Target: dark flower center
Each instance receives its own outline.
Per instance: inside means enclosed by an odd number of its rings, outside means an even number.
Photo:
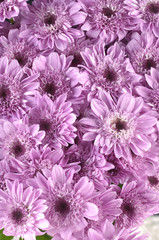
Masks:
[[[105,16],[108,18],[110,18],[115,14],[113,10],[107,7],[104,7],[102,10],[102,12],[104,15]]]
[[[80,64],[82,64],[83,60],[80,54],[81,53],[76,53],[78,54],[75,54],[71,64],[72,67],[76,67]]]
[[[156,66],[156,62],[151,58],[147,59],[143,62],[143,68],[147,70],[150,70],[152,66],[154,69]]]
[[[18,225],[20,223],[23,217],[23,214],[21,209],[19,208],[17,208],[13,210],[11,214],[11,216],[12,220],[16,222]]]
[[[14,157],[19,157],[23,155],[24,155],[25,151],[25,147],[18,141],[19,142],[15,142],[12,148],[12,153],[16,156]]]
[[[51,122],[47,119],[40,119],[40,124],[39,122],[40,128],[40,130],[43,130],[47,132],[50,131],[51,127]]]
[[[133,206],[130,202],[124,202],[121,207],[124,213],[129,216],[133,216],[135,212],[135,210]]]
[[[18,62],[21,66],[24,66],[27,62],[25,58],[22,53],[18,52],[14,54],[14,57]]]
[[[53,95],[55,94],[56,89],[53,83],[47,83],[44,88],[43,90],[48,94]]]
[[[54,25],[56,21],[56,16],[55,15],[50,13],[51,14],[46,15],[44,19],[44,23],[47,25]]]
[[[115,124],[116,129],[119,133],[121,130],[126,130],[127,128],[126,122],[121,120],[122,119],[117,119],[117,120]]]
[[[151,185],[154,186],[158,184],[159,182],[157,178],[158,177],[151,176],[149,176],[147,177]]]
[[[150,3],[149,5],[148,3],[147,10],[147,11],[154,14],[158,14],[159,12],[159,3]]]
[[[114,169],[108,170],[108,173],[112,176],[117,176],[118,172],[117,168],[115,167]]]
[[[66,216],[69,212],[70,211],[70,207],[68,202],[63,199],[58,199],[55,204],[55,211],[61,214],[62,215]]]
[[[9,88],[8,88],[5,86],[1,86],[0,89],[0,97],[4,102],[9,95],[10,95],[10,91]]]
[[[103,74],[104,78],[106,78],[107,81],[112,82],[117,80],[117,76],[116,72],[112,69],[108,69],[110,68],[106,69],[105,68],[104,75]]]

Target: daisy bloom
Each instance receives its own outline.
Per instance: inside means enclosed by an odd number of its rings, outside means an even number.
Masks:
[[[139,33],[135,32],[131,35],[131,38],[129,42],[126,47],[126,51],[127,51],[130,61],[135,72],[140,75],[145,76],[145,74],[150,74],[151,67],[152,68],[154,68],[159,69],[159,40],[155,38],[152,34],[148,33],[143,33],[140,35]]]
[[[133,29],[133,23],[131,26],[129,23],[129,19],[128,12],[125,8],[124,0],[119,1],[117,0],[96,0],[98,1],[92,0],[81,0],[79,1],[83,3],[83,8],[84,8],[88,15],[85,22],[82,27],[82,30],[86,31],[87,36],[91,38],[95,38],[99,37],[107,43],[111,42],[117,38],[120,40],[124,38],[126,34],[129,29]]]
[[[38,199],[43,191],[39,189],[33,189],[33,187],[29,187],[24,189],[22,184],[17,181],[11,182],[6,179],[6,184],[7,188],[6,192],[0,189],[0,209],[1,213],[0,218],[0,229],[4,228],[3,233],[8,236],[14,235],[15,236],[24,238],[26,240],[36,240],[36,235],[40,235],[44,234],[38,229],[45,229],[49,227],[49,222],[45,218],[44,213],[48,207],[43,203],[47,202],[43,199]]]
[[[143,107],[143,101],[141,97],[136,98],[129,94],[122,94],[118,100],[116,105],[109,94],[103,91],[104,92],[100,92],[100,99],[92,99],[91,103],[91,107],[92,111],[91,117],[89,116],[80,120],[80,122],[86,126],[85,131],[83,138],[84,141],[94,141],[94,144],[100,148],[101,153],[108,155],[114,151],[116,157],[119,158],[123,157],[125,160],[132,161],[132,153],[138,155],[143,156],[144,152],[149,150],[151,147],[151,138],[150,134],[155,131],[154,127],[157,121],[150,111],[143,113],[141,112]]]
[[[91,219],[97,222],[98,216],[98,209],[96,205],[90,201],[94,196],[94,187],[93,183],[89,181],[87,177],[82,177],[77,183],[73,185],[72,177],[74,170],[67,174],[65,172],[59,165],[54,165],[52,172],[48,173],[47,174],[48,179],[39,173],[38,172],[37,178],[35,184],[43,189],[43,197],[47,200],[46,205],[47,203],[48,208],[45,214],[46,218],[50,222],[50,227],[47,231],[48,234],[53,236],[58,233],[61,237],[61,238],[67,240],[71,240],[72,233],[79,231],[83,229],[87,226],[87,219]]]
[[[24,162],[30,161],[30,153],[31,149],[36,147],[36,146],[40,144],[45,135],[45,131],[39,131],[39,125],[33,125],[29,127],[29,126],[21,122],[20,120],[16,122],[12,123],[8,121],[5,120],[1,122],[0,127],[0,152],[1,158],[2,158],[9,162],[13,158],[15,158],[22,162],[26,163]]]
[[[125,4],[128,6],[126,7],[129,11],[129,13],[132,18],[132,23],[136,23],[139,28],[140,26],[140,28],[142,32],[145,32],[149,31],[149,32],[154,34],[157,37],[159,37],[159,1],[157,0],[137,0],[139,1],[133,0],[125,0]]]
[[[79,98],[82,90],[82,87],[78,84],[78,80],[80,75],[77,68],[74,68],[70,67],[71,62],[73,58],[74,57],[70,56],[67,57],[63,54],[59,54],[55,52],[53,52],[47,57],[41,56],[36,58],[33,63],[33,71],[36,73],[40,73],[40,75],[38,79],[39,84],[39,88],[38,89],[41,95],[45,94],[51,98],[53,100],[54,100],[65,92],[67,95],[67,99],[72,100],[75,102],[78,101],[78,96]]]
[[[69,43],[73,43],[74,39],[82,37],[84,35],[82,31],[74,28],[73,27],[80,24],[84,23],[86,17],[86,13],[81,10],[82,8],[80,4],[74,1],[67,0],[66,2],[61,0],[57,1],[50,0],[52,1],[45,0],[41,1],[42,0],[35,0],[30,7],[30,11],[22,13],[23,17],[22,24],[26,24],[28,28],[21,33],[21,36],[27,38],[29,34],[35,36],[41,50],[46,49],[54,49],[64,51]]]
[[[35,93],[35,89],[37,89],[39,84],[37,82],[33,82],[34,80],[38,78],[39,74],[37,73],[27,77],[24,74],[21,70],[20,66],[17,61],[13,60],[9,63],[9,61],[7,57],[2,57],[0,60],[0,116],[2,117],[6,117],[6,118],[11,116],[15,113],[19,111],[25,112],[25,111],[29,109],[29,103]]]
[[[76,117],[71,106],[71,103],[68,101],[66,101],[66,94],[64,94],[60,96],[53,102],[49,97],[45,95],[41,96],[38,93],[36,96],[36,106],[32,108],[27,117],[29,122],[29,124],[39,124],[40,130],[44,130],[46,134],[43,143],[45,143],[58,147],[64,146],[68,146],[68,143],[73,144],[74,143],[74,139],[77,135],[75,133],[76,129],[73,125],[76,119]]]
[[[4,22],[6,18],[9,19],[13,17],[15,17],[19,15],[19,11],[23,9],[23,10],[27,10],[27,5],[26,0],[1,0],[0,3],[0,22]]]

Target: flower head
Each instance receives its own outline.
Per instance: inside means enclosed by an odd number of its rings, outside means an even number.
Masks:
[[[9,117],[15,113],[19,111],[23,111],[23,112],[29,109],[29,104],[28,104],[31,99],[31,98],[35,93],[35,89],[37,89],[38,85],[38,83],[32,82],[38,77],[38,73],[27,77],[24,77],[24,73],[22,72],[20,67],[16,60],[12,60],[9,64],[8,58],[3,56],[0,60],[0,116],[3,117]]]
[[[44,130],[46,134],[43,142],[49,144],[56,146],[58,145],[59,146],[63,145],[64,146],[68,146],[68,143],[72,144],[74,143],[74,139],[76,135],[75,133],[76,129],[73,125],[75,121],[76,117],[71,106],[71,103],[68,101],[66,101],[66,94],[64,94],[60,96],[53,102],[50,98],[45,95],[41,96],[38,93],[36,96],[36,101],[37,105],[33,108],[32,109],[28,115],[29,124],[39,124],[40,130]]]
[[[29,35],[34,35],[36,38],[40,49],[47,49],[47,48],[60,50],[61,51],[65,50],[68,44],[74,42],[74,38],[78,38],[83,36],[83,31],[73,28],[73,26],[83,23],[86,17],[86,13],[81,10],[81,5],[77,2],[66,0],[68,1],[51,1],[45,0],[41,1],[39,0],[35,0],[30,8],[30,12],[23,12],[23,18],[22,23],[27,24],[28,29],[23,31],[21,35],[27,37],[29,33]]]
[[[118,37],[119,39],[120,40],[126,36],[127,30],[133,28],[133,23],[131,26],[129,23],[129,19],[128,12],[125,8],[125,5],[123,0],[119,2],[118,0],[96,0],[98,1],[92,0],[82,0],[80,1],[84,4],[84,8],[87,13],[88,13],[88,18],[87,16],[86,21],[82,27],[82,29],[86,31],[88,36],[92,38],[96,38],[99,37],[104,40],[108,43],[114,40]]]
[[[4,235],[12,235],[23,238],[26,240],[30,239],[35,239],[35,235],[40,235],[43,233],[38,229],[46,229],[49,225],[48,221],[44,218],[44,213],[48,207],[43,203],[47,202],[44,200],[39,198],[42,192],[41,190],[37,189],[33,189],[33,187],[29,187],[23,190],[23,184],[18,182],[17,180],[13,182],[6,180],[7,192],[0,190],[0,209],[1,213],[0,218],[0,229],[4,228]]]
[[[40,75],[38,79],[39,83],[39,89],[38,89],[41,95],[45,94],[51,98],[53,100],[54,100],[65,92],[67,95],[67,99],[75,101],[77,100],[81,93],[82,89],[80,85],[78,85],[78,80],[79,76],[78,69],[74,68],[70,68],[71,60],[72,62],[72,57],[70,56],[67,57],[63,54],[59,55],[58,53],[54,52],[53,52],[47,57],[41,56],[36,58],[33,63],[33,71],[34,71],[41,74]]]
[[[136,23],[140,28],[142,32],[146,32],[149,31],[149,32],[154,34],[157,37],[159,37],[159,29],[158,31],[159,23],[159,4],[158,0],[151,0],[153,1],[147,0],[137,0],[139,1],[131,0],[125,0],[125,4],[128,6],[126,8],[128,9],[130,14],[132,18],[132,23],[135,20]]]
[[[28,67],[28,68],[32,67],[32,63],[35,57],[37,56],[38,52],[35,45],[33,44],[33,40],[31,39],[26,39],[29,41],[23,40],[23,39],[19,37],[20,31],[19,29],[11,29],[8,34],[8,40],[6,37],[2,36],[1,35],[0,42],[3,46],[2,49],[2,55],[7,57],[10,61],[14,59],[18,61],[19,65],[23,68],[24,67]]]
[[[92,99],[91,104],[92,113],[90,117],[85,118],[81,119],[81,123],[87,126],[83,138],[84,141],[90,141],[94,140],[94,144],[100,148],[101,153],[108,155],[114,151],[116,157],[119,158],[123,157],[125,159],[131,161],[132,159],[132,152],[137,155],[143,156],[144,152],[151,148],[151,138],[150,133],[153,133],[155,130],[153,126],[156,124],[156,118],[152,114],[150,110],[145,113],[141,113],[143,106],[143,102],[142,98],[136,98],[129,94],[122,94],[118,100],[117,104],[114,103],[109,94],[105,92],[100,92],[100,99]],[[144,122],[147,122],[146,126]]]
[[[159,44],[159,40],[155,38],[152,34],[147,33],[139,35],[139,34],[135,32],[135,33],[132,34],[131,39],[127,45],[126,48],[131,63],[136,73],[141,75],[144,76],[146,75],[144,74],[149,74],[151,70],[151,68],[154,68],[159,69],[159,49],[158,51]]]
[[[83,177],[74,185],[72,179],[73,175],[72,171],[66,175],[64,171],[60,166],[56,165],[53,168],[52,172],[48,173],[47,174],[48,179],[43,176],[39,174],[37,175],[36,184],[40,187],[42,182],[43,195],[47,200],[47,204],[48,208],[45,215],[48,220],[50,224],[50,228],[47,232],[50,234],[54,235],[58,233],[62,239],[70,240],[73,232],[81,231],[87,224],[86,219],[92,219],[97,220],[98,210],[97,206],[91,202],[91,198],[93,198],[94,194],[94,187],[93,183],[89,181],[87,177]]]
[[[19,11],[23,9],[24,10],[28,9],[27,8],[26,0],[11,0],[9,1],[5,0],[1,0],[0,3],[0,22],[4,22],[6,17],[8,19],[9,19],[13,17],[15,17],[19,15]]]
[[[12,158],[15,158],[24,163],[28,161],[30,161],[30,153],[31,149],[36,147],[36,146],[40,144],[45,135],[44,131],[39,131],[39,125],[33,125],[29,127],[29,126],[25,124],[20,121],[12,123],[8,121],[3,121],[0,125],[1,132],[0,133],[0,149],[1,157],[7,161],[10,162]]]

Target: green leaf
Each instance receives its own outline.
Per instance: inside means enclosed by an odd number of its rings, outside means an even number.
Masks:
[[[118,185],[122,190],[123,185],[124,184],[119,183]]]
[[[3,234],[3,230],[5,229],[1,229],[0,232],[0,240],[10,240],[14,237],[12,236],[6,236]]]
[[[36,240],[50,240],[54,237],[49,236],[46,232],[44,235],[38,236],[37,235]],[[1,239],[0,238],[0,240],[1,240]]]

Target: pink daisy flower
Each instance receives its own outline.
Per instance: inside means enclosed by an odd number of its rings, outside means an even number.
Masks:
[[[148,30],[151,34],[151,32],[157,37],[159,37],[159,1],[157,0],[137,0],[139,1],[133,0],[125,0],[125,4],[127,5],[127,9],[129,10],[129,13],[132,18],[132,23],[134,23],[135,22],[140,28],[142,32],[147,32]]]
[[[22,72],[20,67],[17,61],[13,60],[9,63],[7,57],[2,57],[0,60],[0,116],[7,117],[9,117],[15,113],[19,111],[23,112],[29,109],[29,103],[35,93],[35,89],[37,89],[39,84],[37,82],[33,82],[34,80],[38,78],[38,73],[31,75],[33,76],[24,77],[24,73]]]
[[[38,229],[44,229],[48,228],[49,224],[45,218],[44,213],[48,207],[44,203],[47,201],[43,199],[39,199],[40,195],[41,195],[42,191],[38,189],[33,189],[33,187],[29,187],[24,190],[22,184],[17,181],[11,182],[6,180],[7,191],[5,192],[0,189],[0,209],[1,213],[0,218],[0,229],[4,228],[3,233],[8,236],[14,235],[14,236],[23,238],[26,240],[36,240],[36,235],[40,235],[44,234]]]
[[[27,39],[27,41],[19,37],[20,31],[19,29],[11,29],[8,34],[8,38],[7,38],[3,36],[0,37],[0,42],[2,45],[2,50],[1,48],[2,54],[3,56],[7,56],[7,57],[10,61],[13,59],[17,60],[20,66],[23,67],[28,67],[28,68],[32,67],[32,63],[35,57],[37,57],[38,52],[36,48],[37,48],[33,43],[33,39],[31,38]]]
[[[146,187],[145,183],[140,181],[138,184],[136,181],[133,181],[129,183],[124,183],[124,184],[121,191],[120,196],[123,200],[123,202],[121,206],[122,213],[116,220],[116,224],[121,227],[123,226],[127,227],[132,226],[130,227],[134,227],[142,223],[146,217],[153,215],[154,213],[158,211],[158,194],[156,194],[153,190],[146,188]]]
[[[74,139],[77,135],[75,133],[76,129],[73,125],[76,119],[76,117],[71,106],[71,103],[68,101],[66,101],[66,94],[64,94],[60,96],[53,102],[50,98],[45,95],[41,96],[38,93],[36,96],[36,106],[32,108],[28,115],[28,120],[30,124],[39,124],[40,130],[44,130],[46,134],[43,143],[48,144],[50,144],[57,147],[57,144],[60,148],[63,144],[63,146],[68,146],[68,143],[73,144],[74,143]]]
[[[36,177],[36,176],[38,172],[42,173],[42,171],[52,170],[53,166],[58,163],[59,163],[63,155],[63,153],[62,149],[56,148],[58,149],[52,149],[46,145],[44,147],[40,146],[31,149],[30,152],[30,161],[28,161],[22,162],[20,159],[16,158],[12,159],[12,166],[16,169],[16,173],[12,171],[5,174],[5,178],[13,180],[19,179],[18,180],[23,183],[24,187],[26,184],[27,180]]]
[[[142,156],[147,151],[151,148],[151,138],[150,134],[155,131],[154,127],[157,121],[155,117],[152,114],[150,110],[145,113],[141,113],[143,106],[143,101],[141,97],[136,98],[129,94],[125,94],[121,95],[116,105],[108,94],[104,91],[99,93],[100,94],[99,99],[92,99],[91,103],[91,107],[92,111],[91,116],[81,119],[80,122],[85,125],[85,133],[83,137],[83,141],[94,141],[95,146],[99,146],[101,153],[108,155],[114,151],[116,157],[119,158],[123,157],[125,160],[132,161],[132,153]],[[147,123],[145,126],[145,122]]]
[[[84,23],[86,17],[86,13],[85,13],[80,9],[82,8],[80,4],[76,2],[72,1],[51,1],[45,0],[41,1],[39,0],[35,0],[30,8],[30,12],[24,12],[23,17],[22,24],[26,24],[29,28],[21,33],[21,36],[28,37],[28,35],[34,35],[37,40],[39,44],[39,47],[41,50],[50,48],[51,49],[56,49],[61,51],[65,50],[68,44],[74,42],[74,38],[79,38],[84,35],[82,31],[74,28],[74,26]]]
[[[7,161],[11,161],[12,158],[16,158],[20,161],[26,163],[24,162],[30,161],[30,153],[31,149],[36,147],[36,146],[40,144],[45,135],[45,131],[39,131],[39,125],[33,125],[29,127],[29,126],[19,121],[12,123],[5,120],[1,122],[0,127],[0,152],[1,158],[5,159]]]
[[[33,71],[40,73],[38,80],[40,84],[39,89],[38,89],[41,95],[46,94],[53,100],[54,100],[65,92],[67,95],[67,99],[72,99],[74,102],[78,100],[78,98],[81,94],[82,88],[78,83],[79,75],[78,69],[74,68],[70,68],[71,60],[72,62],[73,57],[71,56],[66,57],[64,54],[59,55],[58,53],[54,52],[53,52],[47,57],[41,56],[36,58],[33,63]]]
[[[48,208],[45,214],[47,220],[48,218],[50,225],[50,229],[46,232],[53,236],[57,234],[61,235],[61,239],[70,240],[72,239],[72,233],[79,231],[83,229],[87,226],[87,219],[91,219],[95,221],[98,219],[98,209],[96,205],[90,201],[94,196],[94,187],[93,183],[89,181],[87,177],[82,177],[77,183],[73,185],[72,176],[73,178],[73,171],[66,175],[63,169],[60,166],[56,165],[53,168],[52,172],[47,173],[48,180],[42,174],[37,174],[36,185],[43,189],[43,197],[47,200],[47,204]]]
[[[129,23],[129,19],[128,12],[125,8],[124,0],[119,1],[117,0],[82,0],[80,1],[84,4],[84,8],[88,15],[84,24],[82,27],[82,30],[86,31],[87,36],[93,38],[95,38],[100,37],[100,38],[105,40],[107,44],[108,43],[111,42],[117,38],[120,40],[125,37],[126,34],[128,30],[133,28],[133,23],[131,26]]]
[[[19,15],[19,11],[23,9],[23,10],[27,10],[27,5],[26,0],[1,0],[0,3],[0,22],[4,22],[6,18],[9,19],[13,17],[15,17]]]
[[[145,76],[145,74],[149,74],[152,67],[153,68],[159,69],[159,40],[155,38],[152,34],[147,33],[143,34],[140,35],[140,34],[136,32],[134,33],[133,33],[129,42],[126,47],[127,52],[131,63],[136,73],[141,75]]]
[[[124,49],[120,47],[121,46],[117,43],[116,43],[108,49],[107,54],[107,56],[105,52],[105,44],[101,43],[103,44],[96,45],[91,48],[86,48],[85,51],[81,53],[82,56],[85,62],[86,66],[87,67],[83,66],[85,68],[89,75],[89,80],[88,84],[91,88],[92,95],[97,89],[107,90],[106,91],[110,92],[113,97],[117,96],[125,91],[130,92],[133,84],[134,82],[138,82],[140,78],[134,71],[131,65],[129,60],[126,56]]]

